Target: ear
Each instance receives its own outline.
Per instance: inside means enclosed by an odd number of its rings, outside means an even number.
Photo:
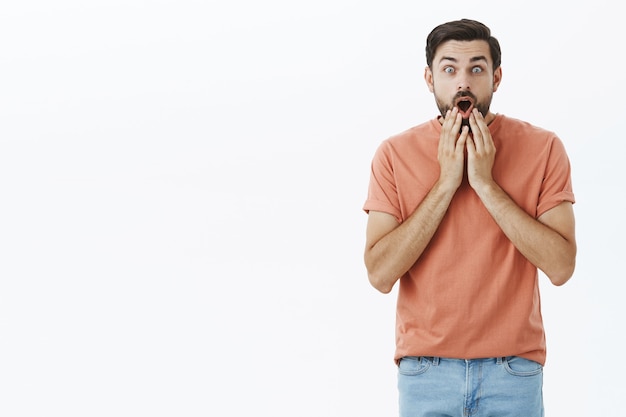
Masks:
[[[502,78],[502,71],[501,67],[499,67],[494,71],[493,80],[493,92],[496,92],[498,88]]]
[[[427,85],[430,92],[433,93],[434,91],[433,75],[431,70],[430,67],[426,66],[425,68],[424,77],[425,80]]]

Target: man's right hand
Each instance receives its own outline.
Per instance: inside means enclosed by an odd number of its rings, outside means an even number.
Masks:
[[[464,125],[459,136],[459,132],[461,128],[462,118],[456,107],[447,111],[442,126],[438,148],[438,158],[440,169],[439,184],[447,190],[457,190],[463,180],[466,141],[469,134],[469,128]]]

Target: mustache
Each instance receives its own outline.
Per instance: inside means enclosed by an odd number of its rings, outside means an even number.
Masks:
[[[477,102],[477,98],[472,92],[468,91],[458,91],[453,98],[453,102],[460,98],[467,97],[471,98],[475,103]]]

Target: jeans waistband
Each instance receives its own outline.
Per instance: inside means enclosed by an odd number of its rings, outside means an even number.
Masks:
[[[419,358],[425,358],[429,359],[434,366],[438,366],[441,361],[446,361],[463,362],[467,363],[474,362],[474,363],[479,362],[483,362],[496,363],[497,365],[501,365],[506,357],[483,358],[469,359],[446,358],[440,357],[436,357],[424,356]]]

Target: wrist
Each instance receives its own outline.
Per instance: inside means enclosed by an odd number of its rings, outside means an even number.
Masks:
[[[471,183],[472,188],[474,189],[476,193],[483,201],[494,195],[501,190],[497,183],[492,179],[489,181],[478,181],[474,183]]]
[[[444,180],[446,179],[439,178],[439,179],[434,185],[431,190],[432,193],[445,197],[447,196],[451,198],[453,197],[460,185],[459,181]]]

